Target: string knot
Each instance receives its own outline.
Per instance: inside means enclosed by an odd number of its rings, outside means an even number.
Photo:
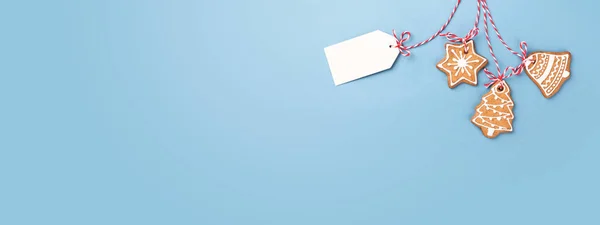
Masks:
[[[465,51],[466,52],[468,52],[468,46],[465,44],[470,40],[471,40],[476,36],[477,36],[479,32],[479,28],[475,27],[469,31],[464,37],[461,37],[453,33],[449,32],[445,33],[446,34],[441,34],[439,35],[445,37],[449,40],[448,41],[455,43],[461,43],[464,45]]]
[[[408,47],[404,46],[403,44],[410,39],[411,33],[407,31],[402,32],[402,33],[399,39],[394,29],[393,31],[393,35],[396,40],[396,45],[394,46],[389,45],[391,46],[389,47],[394,47],[399,49],[400,53],[404,56],[407,57],[411,55],[411,53]]]
[[[488,88],[494,84],[498,82],[499,82],[503,81],[506,77],[505,78],[505,74],[501,74],[495,75],[486,68],[485,67],[484,72],[488,77],[490,80],[491,81],[487,83],[486,82],[485,87]]]

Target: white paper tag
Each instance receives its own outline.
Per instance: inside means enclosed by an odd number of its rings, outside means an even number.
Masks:
[[[329,46],[324,49],[333,78],[335,86],[345,83],[391,68],[399,54],[399,49],[390,46],[396,46],[396,39],[391,35],[378,30],[363,35]]]

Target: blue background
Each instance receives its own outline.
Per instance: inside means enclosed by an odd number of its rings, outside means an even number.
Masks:
[[[430,36],[444,22],[455,2],[451,0],[410,1],[406,0],[316,0],[282,1],[266,0],[180,1],[120,0],[90,1],[68,0],[46,1],[5,1],[0,10],[0,53],[0,224],[147,224],[256,225],[376,225],[407,224],[414,225],[599,224],[600,185],[598,99],[600,95],[597,52],[598,1],[530,0],[491,0],[489,4],[502,34],[513,48],[522,40],[528,41],[530,51],[572,51],[572,77],[552,99],[545,99],[525,74],[509,80],[515,105],[514,132],[489,141],[469,120],[486,88],[464,85],[448,89],[445,75],[434,66],[443,56],[444,39],[440,38],[399,59],[391,70],[335,88],[322,48],[377,29],[389,32],[393,29],[412,31],[411,45]],[[447,31],[463,35],[471,28],[475,12],[475,0],[465,0]],[[519,61],[494,41],[502,66],[516,65]],[[482,34],[475,39],[479,52],[490,59]],[[480,72],[480,84],[487,78]]]

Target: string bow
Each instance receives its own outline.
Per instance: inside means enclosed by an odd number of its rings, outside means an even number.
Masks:
[[[402,32],[402,33],[399,39],[394,29],[393,31],[393,35],[396,40],[396,44],[395,46],[391,46],[389,47],[394,47],[399,49],[400,53],[404,56],[407,57],[411,55],[411,53],[408,47],[407,47],[402,44],[410,39],[411,33],[407,31]]]
[[[488,77],[490,80],[491,81],[487,83],[486,82],[485,87],[488,88],[494,84],[498,82],[500,82],[506,78],[505,74],[504,73],[502,74],[495,75],[486,68],[485,67],[484,72]],[[506,73],[506,70],[505,71]]]
[[[525,69],[527,62],[534,61],[530,58],[527,58],[527,43],[524,41],[523,40],[520,44],[520,45],[521,54],[516,56],[518,56],[521,58],[521,62],[516,68],[512,68],[512,74],[517,75],[521,73]]]
[[[440,36],[443,36],[447,38],[450,42],[459,43],[465,43],[470,40],[477,36],[479,32],[479,28],[476,27],[472,29],[464,36],[466,37],[460,37],[454,33],[448,32],[444,34],[440,34]]]
[[[448,40],[449,41],[455,43],[461,43],[464,45],[465,51],[466,52],[468,52],[468,47],[466,43],[470,40],[477,36],[479,32],[479,28],[477,27],[475,27],[469,31],[464,37],[461,37],[453,33],[449,32],[448,32],[444,34],[440,34],[440,36],[446,37]]]

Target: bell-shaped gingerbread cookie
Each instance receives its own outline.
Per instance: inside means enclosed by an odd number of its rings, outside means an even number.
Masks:
[[[563,84],[570,76],[570,68],[571,56],[570,52],[533,52],[528,58],[528,60],[525,65],[525,73],[531,78],[541,91],[544,97],[550,98],[558,92]]]

